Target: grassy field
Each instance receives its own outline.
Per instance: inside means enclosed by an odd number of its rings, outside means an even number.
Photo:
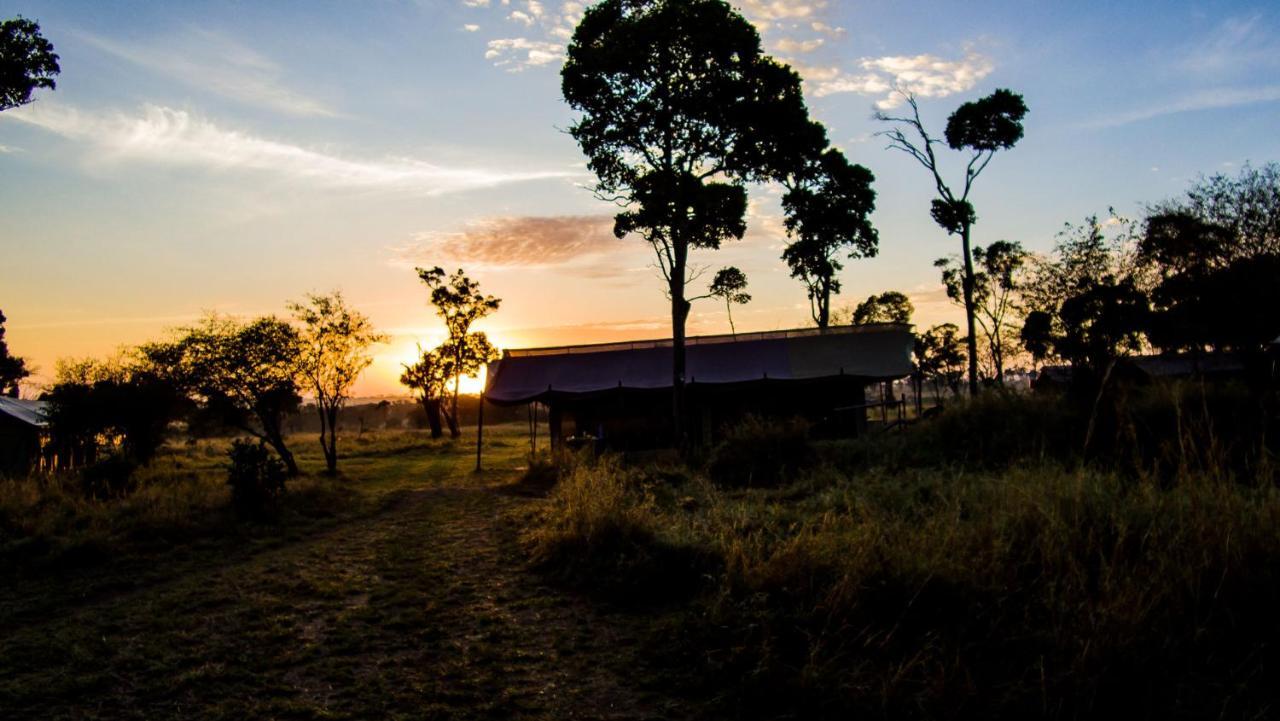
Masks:
[[[296,438],[306,476],[292,483],[277,523],[241,523],[228,511],[221,442],[168,448],[132,497],[114,501],[84,501],[71,490],[1,482],[5,568],[0,598],[0,717],[17,719],[312,718],[648,718],[680,715],[630,677],[639,633],[628,620],[603,614],[581,597],[550,586],[526,568],[511,520],[536,501],[510,483],[520,475],[527,449],[521,428],[496,428],[486,439],[486,471],[474,474],[474,442],[431,441],[419,433],[380,433],[345,439],[340,479],[315,475],[321,463],[313,438]]]
[[[223,441],[167,447],[128,498],[86,501],[71,482],[0,481],[0,718],[81,719],[147,718],[524,718],[531,719],[1088,718],[1119,714],[1148,718],[1266,718],[1277,712],[1273,688],[1280,682],[1280,490],[1259,476],[1242,477],[1225,464],[1179,462],[1177,473],[1132,474],[1058,462],[1038,435],[998,449],[1007,462],[971,458],[965,428],[990,428],[973,418],[950,417],[891,440],[809,443],[801,426],[755,424],[698,463],[680,462],[675,455],[530,458],[522,424],[487,431],[484,473],[474,473],[474,440],[434,441],[417,432],[379,432],[344,438],[340,477],[325,477],[313,437],[294,439],[303,467],[272,522],[246,522],[230,511]],[[913,441],[930,443],[927,454],[906,454]],[[1000,408],[1012,425],[1028,422]]]

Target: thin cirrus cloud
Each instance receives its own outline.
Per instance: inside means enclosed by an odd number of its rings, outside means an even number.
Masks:
[[[408,245],[393,249],[401,261],[420,263],[458,262],[494,268],[557,266],[587,258],[615,253],[622,247],[613,233],[613,218],[607,215],[566,215],[562,216],[529,216],[492,218],[473,221],[465,225],[461,230],[420,233]]]
[[[1133,109],[1098,118],[1084,125],[1093,128],[1107,128],[1121,126],[1165,116],[1190,112],[1220,109],[1280,101],[1280,84],[1249,88],[1218,88],[1197,92],[1178,98],[1153,104],[1146,107]]]
[[[124,60],[154,73],[244,104],[265,108],[288,115],[333,117],[339,114],[325,103],[287,87],[282,78],[284,72],[278,65],[261,54],[230,39],[208,31],[192,29],[182,33],[176,38],[148,46],[136,43],[126,44],[85,32],[77,33],[78,37],[89,45],[113,57]]]
[[[573,176],[565,171],[537,171],[450,167],[410,158],[351,159],[222,127],[189,111],[145,104],[139,114],[132,115],[116,111],[88,112],[52,103],[41,103],[6,112],[3,117],[32,125],[91,147],[87,159],[98,165],[130,161],[201,168],[212,170],[242,170],[274,175],[292,181],[332,188],[393,191],[424,195],[433,195],[492,187],[509,183]]]

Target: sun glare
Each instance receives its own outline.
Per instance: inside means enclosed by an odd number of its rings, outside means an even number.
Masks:
[[[389,383],[398,384],[399,377],[404,365],[411,365],[418,361],[420,353],[419,342],[409,340],[402,343],[398,343],[379,358],[375,358],[375,365],[384,367]],[[462,376],[459,386],[461,394],[479,394],[484,388],[486,373],[483,368],[477,376]],[[431,348],[439,343],[441,339],[431,338],[422,343],[422,348]],[[401,391],[407,390],[400,386]]]

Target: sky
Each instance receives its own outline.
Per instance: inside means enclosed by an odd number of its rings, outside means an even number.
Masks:
[[[559,93],[559,64],[584,3],[553,0],[395,0],[276,2],[0,1],[0,18],[35,18],[62,58],[58,87],[25,107],[0,113],[0,294],[10,349],[38,368],[34,383],[48,382],[58,359],[112,355],[118,348],[158,338],[210,311],[243,316],[286,313],[287,301],[339,289],[389,337],[355,391],[361,395],[399,394],[399,365],[444,336],[414,266],[461,267],[504,303],[482,326],[503,348],[669,337],[669,308],[647,244],[611,236],[611,205],[593,198],[583,156],[566,130],[575,119]],[[932,261],[959,249],[930,219],[931,179],[909,156],[886,149],[874,111],[895,109],[894,82],[917,93],[925,123],[939,133],[955,107],[1004,86],[1023,94],[1029,107],[1024,141],[996,157],[975,186],[975,243],[1006,239],[1047,252],[1064,224],[1098,213],[1140,214],[1144,204],[1176,196],[1199,177],[1280,158],[1280,8],[1265,2],[966,2],[735,0],[735,6],[760,29],[767,51],[799,69],[811,111],[849,158],[875,172],[880,253],[846,263],[838,307],[887,290],[905,291],[914,301],[918,326],[962,319],[946,299]],[[753,301],[733,311],[738,332],[810,325],[805,291],[778,257],[786,241],[776,187],[752,187],[747,237],[693,257],[700,267],[735,265],[747,272]],[[692,335],[728,331],[724,306],[698,301],[688,324]],[[945,171],[958,180],[960,158],[947,156]]]

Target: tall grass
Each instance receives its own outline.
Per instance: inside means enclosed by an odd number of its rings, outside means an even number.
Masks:
[[[556,489],[541,524],[527,535],[536,557],[590,587],[615,585],[647,555],[662,559],[662,570],[639,565],[646,584],[698,576],[697,597],[674,634],[657,644],[664,656],[697,660],[671,677],[690,692],[714,699],[713,714],[740,717],[843,718],[852,713],[882,717],[1078,718],[1104,716],[1261,718],[1275,712],[1273,685],[1280,681],[1280,498],[1275,483],[1236,471],[1230,446],[1194,423],[1169,440],[1178,455],[1160,459],[1160,472],[1113,471],[1098,463],[1062,462],[1052,441],[1054,418],[1031,424],[1038,400],[1007,415],[1008,423],[1025,423],[1025,438],[1007,442],[1019,452],[987,444],[984,462],[868,463],[865,448],[827,448],[827,463],[778,488],[725,490],[690,472],[685,480],[655,482],[653,469],[625,467],[614,461],[576,468]],[[922,432],[931,435],[982,424],[980,419],[954,417]],[[1005,453],[1006,466],[988,461]]]

